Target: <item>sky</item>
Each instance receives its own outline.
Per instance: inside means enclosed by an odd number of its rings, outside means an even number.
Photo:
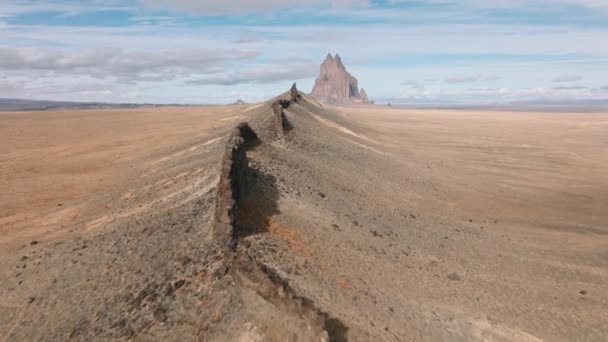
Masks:
[[[0,0],[0,98],[142,103],[210,104],[231,103],[239,99],[249,102],[263,101],[287,90],[295,80],[302,91],[311,91],[321,63],[328,53],[339,53],[349,72],[355,76],[370,98],[378,103],[484,104],[529,101],[558,101],[608,99],[608,0],[226,0]]]

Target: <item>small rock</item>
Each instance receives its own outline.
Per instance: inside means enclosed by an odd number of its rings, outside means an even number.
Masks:
[[[374,237],[378,237],[382,238],[383,236],[383,235],[379,233],[375,230],[371,230],[371,232]]]
[[[318,194],[321,198],[325,198],[327,196],[322,192],[318,192]]]
[[[35,240],[33,241],[32,242],[31,240],[30,245],[34,246],[32,245],[37,245],[39,242]]]
[[[165,288],[164,294],[166,295],[164,296],[172,296],[174,293],[174,289],[171,283],[168,283]]]
[[[585,295],[588,293],[586,290],[581,290],[579,293],[584,296]]]
[[[187,256],[183,256],[179,258],[179,263],[180,263],[182,267],[184,267],[191,263],[192,261],[193,260],[189,257]]]
[[[159,307],[155,309],[153,313],[154,318],[160,322],[163,322],[167,320],[167,317],[166,310],[160,307]]]
[[[29,297],[28,300],[28,304],[30,304],[34,302],[35,301],[35,297]]]
[[[461,279],[461,277],[456,273],[454,272],[450,274],[446,277],[450,280],[455,281],[460,281]]]
[[[174,285],[176,289],[178,289],[184,286],[186,282],[185,280],[181,279],[182,280],[178,280]]]
[[[132,338],[135,334],[135,332],[131,327],[127,326],[126,326],[121,329],[120,328],[119,334],[120,332],[121,336],[127,339],[128,339]]]

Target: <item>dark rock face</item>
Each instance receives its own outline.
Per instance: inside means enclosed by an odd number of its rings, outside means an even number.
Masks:
[[[215,225],[213,233],[216,239],[222,241],[226,244],[232,240],[234,224],[237,218],[235,216],[238,211],[238,200],[243,197],[246,191],[246,184],[248,163],[245,151],[246,146],[257,139],[256,133],[251,129],[247,123],[241,123],[233,129],[229,138],[226,148],[225,155],[222,161],[220,180],[218,186],[218,194],[216,202],[214,215]]]
[[[344,102],[344,101],[360,103],[369,103],[367,95],[363,89],[359,92],[358,84],[358,80],[347,71],[338,54],[334,57],[329,53],[327,57],[320,67],[320,74],[316,81],[311,95],[316,98],[323,101],[338,102]]]
[[[290,91],[290,98],[291,102],[296,103],[298,103],[298,101],[300,97],[296,84],[297,83],[294,83],[291,88]]]

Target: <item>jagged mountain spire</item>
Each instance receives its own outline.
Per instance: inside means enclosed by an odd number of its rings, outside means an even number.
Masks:
[[[298,101],[300,97],[297,87],[295,82],[294,82],[290,90],[290,100],[295,103],[298,103]]]
[[[367,95],[361,96],[358,85],[358,80],[349,73],[346,69],[339,54],[336,54],[334,58],[329,52],[325,60],[321,65],[319,77],[317,78],[311,95],[316,98],[323,101],[338,102],[346,101],[364,103],[368,103]]]

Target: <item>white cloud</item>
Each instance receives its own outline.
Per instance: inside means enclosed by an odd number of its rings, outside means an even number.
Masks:
[[[284,66],[272,65],[254,69],[235,72],[224,73],[212,75],[201,78],[191,79],[187,81],[188,84],[197,85],[207,84],[216,85],[231,85],[247,83],[273,83],[281,81],[294,81],[306,78],[311,78],[315,77],[318,70],[318,64],[307,64],[303,65],[293,64]]]
[[[234,0],[230,1],[222,0],[139,0],[140,3],[148,7],[155,8],[173,9],[191,12],[204,15],[240,14],[263,13],[271,12],[275,10],[288,9],[313,8],[317,7],[330,8],[366,7],[370,4],[368,0]]]
[[[17,15],[38,12],[47,12],[62,13],[65,15],[72,15],[82,13],[88,13],[98,11],[134,11],[135,7],[125,5],[115,1],[81,1],[77,2],[71,1],[20,0],[3,0],[2,7],[0,7],[0,17],[13,17]]]
[[[584,86],[556,86],[558,87],[554,87],[551,89],[558,90],[579,90],[588,89],[588,87]]]
[[[468,6],[484,8],[510,8],[517,7],[524,8],[532,6],[555,5],[571,5],[584,7],[594,9],[608,9],[608,3],[604,0],[424,0],[421,2],[432,4],[452,5],[461,6]],[[398,4],[404,4],[411,3],[411,0],[389,0],[389,3]]]
[[[18,48],[0,47],[0,69],[13,73],[18,72],[66,75],[82,75],[100,79],[107,78],[115,78],[122,82],[141,81],[164,81],[173,79],[178,76],[197,74],[206,74],[216,72],[229,62],[251,60],[255,59],[259,54],[255,51],[202,49],[194,50],[127,51],[117,48],[97,49],[79,52],[60,50],[33,48]]]
[[[464,76],[454,77],[448,78],[444,80],[444,83],[468,83],[487,82],[496,81],[501,79],[501,77],[493,75],[478,75],[474,76]]]
[[[575,82],[583,80],[583,77],[579,75],[560,75],[553,79],[553,82],[560,83]]]
[[[511,88],[510,87],[494,88],[449,89],[427,89],[423,91],[415,93],[409,92],[401,94],[400,96],[389,99],[392,103],[415,103],[419,102],[436,103],[487,104],[491,104],[524,101],[556,101],[589,100],[604,99],[608,98],[608,89],[590,88],[581,86],[564,89],[560,89],[541,87]]]
[[[407,81],[402,83],[401,85],[407,86],[413,89],[421,90],[424,89],[424,86],[422,82],[415,80],[409,80]]]

